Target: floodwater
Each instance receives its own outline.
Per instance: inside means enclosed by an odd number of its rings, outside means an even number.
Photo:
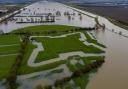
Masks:
[[[100,30],[96,32],[96,36],[98,40],[106,45],[107,45],[106,52],[106,62],[99,68],[98,72],[94,74],[94,75],[89,82],[86,89],[127,89],[128,87],[128,50],[127,45],[128,47],[128,38],[121,36],[110,31],[106,30],[104,31]],[[36,3],[25,8],[28,8],[33,7],[38,9],[38,7],[38,6],[42,7],[44,7],[42,6],[50,8],[49,11],[52,10],[56,11],[60,10],[61,13],[65,13],[61,11],[67,11],[71,13],[75,13],[77,15],[70,17],[73,18],[69,21],[66,17],[62,15],[62,16],[56,18],[56,22],[54,23],[39,23],[41,24],[35,23],[31,23],[25,24],[27,23],[22,24],[18,24],[14,21],[9,21],[6,23],[4,23],[0,24],[0,30],[2,30],[5,32],[9,32],[15,29],[24,27],[29,26],[45,24],[57,24],[66,25],[77,26],[86,27],[90,27],[95,25],[94,19],[82,14],[82,20],[79,19],[78,12],[70,9],[62,4],[63,5],[56,3],[49,3],[50,4],[49,7],[47,2],[40,2]],[[105,21],[106,23],[104,24],[108,24],[108,28],[112,29],[113,26],[106,21]],[[127,31],[124,31],[124,33],[128,33]],[[102,18],[100,21],[104,21]],[[118,30],[118,28],[115,28],[115,30]],[[42,8],[39,9],[42,11]],[[25,12],[21,12],[22,14]],[[43,11],[46,10],[45,8]],[[35,7],[36,5],[37,7]]]
[[[57,67],[52,69],[39,72],[37,72],[30,74],[23,75],[19,76],[17,81],[19,82],[17,83],[21,85],[17,88],[20,89],[34,89],[39,85],[45,86],[50,85],[54,85],[54,83],[57,79],[61,79],[65,77],[71,76],[72,74],[68,68],[65,64],[63,64]],[[64,69],[64,71],[60,73],[55,73],[51,75],[47,75],[52,71],[57,69]]]
[[[95,22],[94,18],[91,18],[83,14],[81,14],[78,12],[70,8],[69,7],[59,3],[55,2],[40,1],[38,2],[33,4],[26,7],[25,7],[24,11],[22,8],[20,13],[15,15],[13,19],[15,20],[10,20],[4,23],[0,24],[0,30],[2,30],[6,33],[16,29],[25,27],[29,26],[40,25],[46,25],[50,24],[49,25],[53,24],[66,25],[74,26],[85,27],[93,27],[95,26]],[[50,13],[52,13],[53,16],[55,16],[55,22],[41,23],[26,23],[28,24],[24,23],[15,23],[20,21],[25,22],[31,22],[31,18],[33,18],[34,21],[40,21],[41,17],[40,17],[41,15],[43,19],[46,19],[46,16]],[[65,13],[67,13],[70,15],[65,15]],[[59,13],[57,16],[57,12]]]
[[[107,30],[105,32],[101,31],[97,31],[96,34],[98,40],[103,43],[107,45],[106,54],[106,59],[105,59],[106,61],[101,68],[100,67],[97,73],[96,71],[96,73],[92,78],[88,84],[86,89],[127,89],[128,87],[128,83],[127,85],[128,81],[128,47],[127,49],[128,43],[128,38],[126,38],[117,34],[111,32]]]

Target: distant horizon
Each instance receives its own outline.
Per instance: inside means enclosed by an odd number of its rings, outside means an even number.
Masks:
[[[49,1],[53,1],[66,2],[83,2],[81,3],[86,2],[93,2],[91,3],[96,2],[120,2],[118,1],[124,2],[128,2],[128,0],[88,0],[90,1],[86,0],[47,0]],[[0,0],[0,3],[24,3],[36,1],[40,1],[38,0]]]

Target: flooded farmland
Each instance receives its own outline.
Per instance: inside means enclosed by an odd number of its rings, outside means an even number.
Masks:
[[[66,25],[74,26],[87,27],[94,27],[95,25],[95,23],[94,18],[91,18],[78,12],[74,10],[69,8],[70,7],[65,6],[62,4],[54,2],[41,1],[36,3],[35,3],[26,7],[23,10],[22,8],[19,14],[17,14],[8,21],[5,21],[5,23],[0,24],[0,29],[4,31],[6,33],[12,31],[12,30],[29,26],[40,25],[49,25],[53,24]]]
[[[91,77],[86,89],[126,89],[128,86],[128,64],[127,66],[128,60],[128,48],[127,50],[128,42],[128,38],[125,37],[108,30],[109,28],[108,26],[107,29],[104,31],[99,29],[99,30],[93,32],[93,33],[96,37],[98,41],[106,45],[107,46],[106,51],[106,59],[105,57],[106,62],[98,69],[98,72],[97,72]],[[58,3],[48,2],[40,1],[42,2],[38,2],[27,7],[24,8],[27,8],[23,10],[18,14],[14,16],[15,17],[5,23],[0,24],[0,29],[4,31],[5,32],[11,32],[11,31],[16,29],[25,27],[29,26],[38,25],[49,25],[53,24],[66,25],[72,26],[87,27],[94,27],[95,23],[94,18],[89,17],[84,14],[80,14],[80,12],[77,12],[77,11]],[[39,78],[45,78],[40,76],[31,80],[32,79],[27,79],[24,83],[21,81],[19,81],[19,82],[24,84],[24,86],[22,86],[18,89],[29,89],[31,85],[34,82],[40,82],[41,79]],[[45,21],[47,17],[46,16],[41,14],[41,13],[45,13],[47,14],[52,13],[51,17],[52,16],[54,16],[54,20],[56,21],[51,22],[43,23],[40,22],[42,21]],[[67,15],[65,15],[68,11],[68,14],[71,14],[69,18]],[[43,80],[47,82],[53,83],[52,82],[48,80]],[[25,85],[26,82],[29,82],[30,85]],[[57,77],[55,74],[54,76],[50,78],[54,80],[53,77]],[[43,19],[41,20],[40,16],[44,16],[42,17]],[[32,22],[31,16],[32,17],[34,17]],[[64,65],[60,66],[65,68],[65,66]],[[116,28],[115,31],[119,29],[117,28]],[[35,81],[31,82],[30,81],[34,80]],[[1,89],[4,89],[2,86]],[[37,22],[39,22],[41,23],[35,23]],[[111,26],[110,29],[112,30]],[[38,16],[38,17],[35,16],[39,15]],[[57,14],[58,11],[58,16]]]

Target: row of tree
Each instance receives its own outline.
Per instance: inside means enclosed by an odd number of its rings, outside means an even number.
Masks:
[[[29,36],[25,36],[23,39],[21,46],[21,50],[20,48],[19,53],[16,58],[15,62],[11,68],[10,72],[7,78],[6,77],[7,89],[16,89],[17,87],[17,83],[16,83],[18,71],[19,67],[20,68],[23,58],[25,54],[25,50],[29,40]]]

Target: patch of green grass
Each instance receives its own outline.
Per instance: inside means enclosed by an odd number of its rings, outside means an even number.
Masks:
[[[70,71],[74,72],[74,71],[78,70],[77,66],[71,64],[69,60],[67,62],[67,67],[68,67]]]
[[[83,65],[78,62],[75,64],[74,65],[70,63],[70,60],[67,60],[67,65],[71,72],[72,71],[73,72],[83,68],[90,64],[92,64],[92,60],[102,60],[106,57],[102,56],[92,56],[88,57],[79,57],[81,58],[77,59],[78,61],[83,60],[84,64],[85,65]]]
[[[20,39],[19,36],[16,36],[16,35],[11,35],[9,34],[9,35],[0,35],[0,55],[6,55],[6,54],[15,54],[15,53],[18,53],[19,49],[20,49]],[[4,45],[12,45],[12,46],[4,46]],[[13,44],[17,44],[17,45],[13,45]],[[2,46],[3,46],[3,47]]]
[[[16,57],[17,56],[9,56],[1,57],[0,55],[0,79],[3,78],[7,77],[13,64],[14,64]]]
[[[71,64],[71,61],[69,60],[67,60],[67,65],[70,71],[74,72],[78,70],[83,68],[84,66],[85,68],[85,65],[81,65],[78,61],[76,64]]]
[[[13,31],[12,33],[22,32],[21,33],[25,32],[23,33],[28,32],[34,33],[39,32],[39,33],[51,31],[57,31],[58,32],[67,30],[69,30],[67,31],[72,30],[80,27],[69,26],[61,25],[41,25],[37,26],[33,26],[27,27]],[[53,36],[53,33],[52,34]],[[56,33],[55,32],[55,34],[56,34]]]
[[[11,68],[15,61],[16,57],[16,55],[12,56],[11,55],[9,56],[8,54],[18,54],[20,47],[20,40],[18,36],[14,35],[13,35],[7,34],[9,35],[0,35],[0,75],[0,79],[3,78],[7,77]],[[3,46],[5,45],[11,45],[13,46]],[[13,44],[18,44],[16,45],[12,45]],[[1,56],[2,55],[7,55],[5,56]]]
[[[7,45],[16,44],[20,44],[20,37],[16,35],[0,35],[0,45]]]
[[[83,59],[88,60],[102,60],[106,57],[104,56],[91,56],[89,57],[82,57]]]
[[[84,33],[87,38],[87,40],[89,43],[93,43],[100,46],[104,48],[106,48],[106,46],[102,44],[97,42],[98,41],[93,39],[87,34],[89,33],[85,32]]]
[[[58,55],[62,53],[73,52],[78,51],[82,51],[86,53],[100,53],[105,52],[91,45],[89,46],[87,46],[84,44],[79,40],[80,36],[79,34],[74,34],[76,35],[72,35],[64,38],[51,38],[53,39],[49,38],[35,38],[37,41],[42,42],[43,45],[45,50],[44,51],[39,53],[37,58],[36,62],[40,62],[43,61],[57,57],[58,57]]]
[[[2,47],[0,47],[0,55],[13,54],[18,53],[20,48],[20,45],[16,45],[12,46]]]
[[[48,64],[42,66],[36,67],[29,67],[27,63],[30,56],[32,52],[35,47],[35,46],[30,43],[29,43],[26,50],[24,51],[26,52],[24,58],[23,62],[22,60],[22,65],[19,70],[19,74],[26,74],[35,72],[39,71],[48,70],[54,68],[55,68],[60,65],[63,64],[67,63],[66,62],[66,60],[62,60]]]
[[[85,75],[78,77],[77,77],[73,79],[76,85],[80,87],[81,89],[85,89],[89,80],[87,79],[89,78],[88,74],[85,74]]]
[[[57,69],[53,70],[46,75],[47,78],[49,76],[56,73],[60,73],[64,71],[64,69]]]
[[[73,89],[71,85],[68,85],[64,88],[67,89]]]
[[[95,60],[102,60],[106,57],[104,56],[91,56],[89,57],[81,57],[82,60],[83,58],[84,63],[87,64],[91,64],[92,62],[90,61]]]

